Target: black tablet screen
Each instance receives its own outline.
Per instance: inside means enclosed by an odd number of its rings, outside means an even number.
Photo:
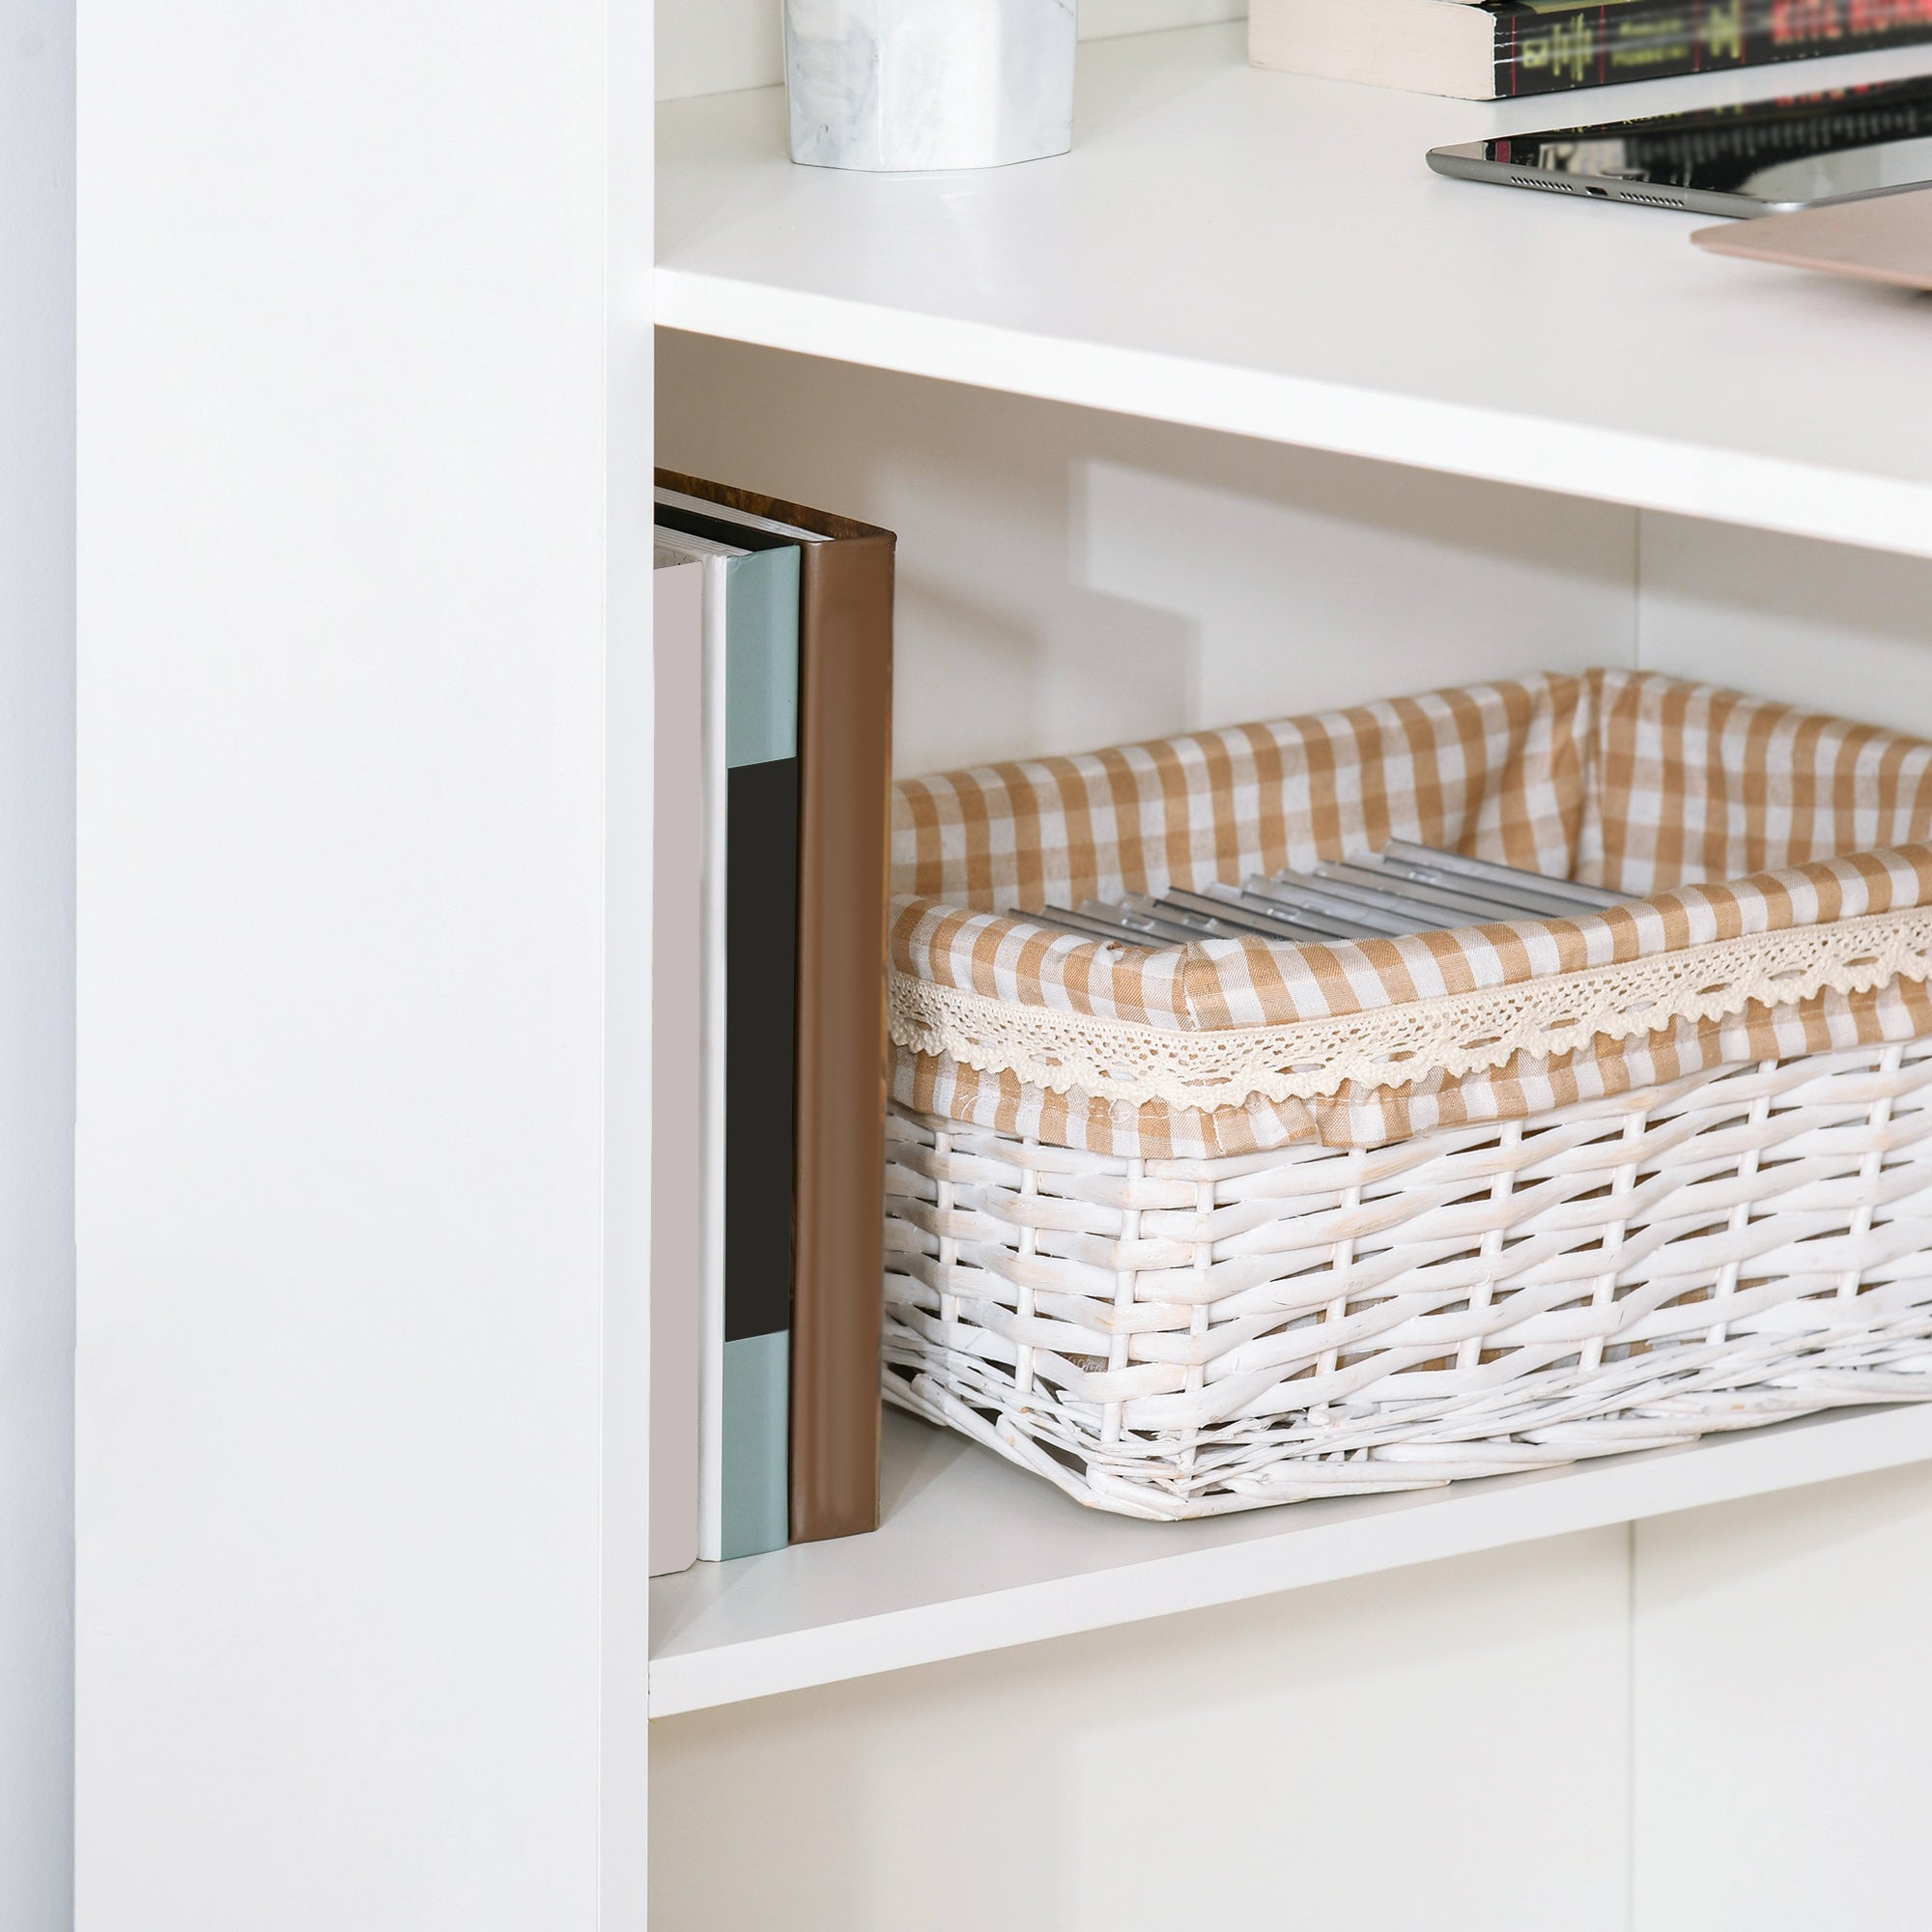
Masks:
[[[1747,195],[1769,202],[1804,202],[1932,183],[1932,76],[1684,113],[1496,139],[1481,144],[1486,159],[1556,173],[1606,177],[1697,190]]]

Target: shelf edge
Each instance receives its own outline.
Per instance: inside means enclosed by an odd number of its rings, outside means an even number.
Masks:
[[[1705,1439],[1695,1444],[1580,1464],[1526,1487],[1508,1477],[1429,1497],[1402,1513],[1353,1519],[1309,1532],[1250,1541],[654,1660],[650,1672],[650,1715],[667,1717],[1406,1567],[1932,1460],[1932,1404],[1841,1412],[1779,1429]]]
[[[1637,435],[1616,429],[1447,403],[898,309],[660,265],[655,273],[656,320],[660,327],[1072,406],[1896,554],[1932,556],[1932,486]]]

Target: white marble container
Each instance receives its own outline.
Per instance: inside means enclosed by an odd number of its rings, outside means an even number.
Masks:
[[[799,163],[878,171],[954,169],[1001,165],[1064,153],[1070,147],[1076,38],[1075,0],[784,0],[791,156]]]

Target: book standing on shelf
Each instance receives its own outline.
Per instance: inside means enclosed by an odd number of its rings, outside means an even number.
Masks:
[[[654,740],[653,764],[652,1111],[651,1249],[650,1572],[657,1576],[686,1569],[699,1554],[704,1230],[702,1135],[690,1131],[693,1097],[702,1094],[702,1039],[690,1018],[703,1009],[703,840],[690,836],[691,800],[704,795],[703,733],[691,733],[686,721],[703,718],[704,559],[660,541],[655,555],[653,635]]]
[[[1254,66],[1466,99],[1497,99],[1932,42],[1932,0],[1597,0],[1597,5],[1548,4],[1546,0],[1251,0],[1249,51]]]
[[[885,1004],[895,539],[890,532],[812,508],[661,470],[659,518],[743,542],[793,544],[800,560],[801,793],[791,1433],[791,1540],[811,1541],[876,1528],[879,1503],[879,1363],[884,1199]]]
[[[704,1342],[700,1389],[698,1555],[716,1560],[781,1547],[788,1534],[790,1178],[797,864],[797,553],[789,547],[753,549],[660,524],[659,547],[704,564],[703,783],[697,803],[703,847],[704,985],[700,1018]]]
[[[727,929],[772,937],[783,923],[790,945],[782,1042],[771,1011],[747,1022],[740,978],[724,1002],[729,1063],[723,1112],[746,1130],[723,1149],[724,1254],[756,1260],[759,1296],[784,1296],[789,1389],[764,1411],[786,1436],[788,1540],[814,1541],[876,1528],[879,1509],[879,1364],[884,1216],[885,1004],[895,539],[890,532],[801,506],[663,470],[656,510],[664,539],[792,562],[797,711],[790,838],[762,841],[757,880],[732,863]],[[739,854],[747,823],[778,823],[778,801],[750,793],[769,777],[759,761],[749,783],[733,763],[727,844]],[[781,1058],[785,1071],[783,1138],[770,1131],[779,1089],[768,1076]],[[744,1239],[736,1199],[761,1232]],[[788,882],[771,876],[782,852]]]

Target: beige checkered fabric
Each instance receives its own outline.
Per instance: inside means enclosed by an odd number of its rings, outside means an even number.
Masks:
[[[1180,1032],[1256,1028],[1350,1015],[1932,901],[1932,745],[1655,674],[1607,670],[1476,687],[1066,758],[975,769],[899,784],[894,810],[894,974],[1030,1008]],[[1445,1123],[1518,1118],[1722,1064],[1915,1036],[1928,1030],[1925,987],[1898,978],[1871,991],[1829,992],[1718,1019],[1680,1019],[1653,1033],[1563,1056],[1519,1057],[1496,1069],[1205,1110],[1051,1093],[1006,1072],[979,1072],[945,1054],[895,1049],[895,1095],[911,1108],[1113,1155],[1217,1157],[1313,1138],[1329,1145],[1373,1146]],[[1221,880],[1375,850],[1397,836],[1647,895],[1602,915],[1317,946],[1220,940],[1146,952],[1054,932],[1005,910]]]

